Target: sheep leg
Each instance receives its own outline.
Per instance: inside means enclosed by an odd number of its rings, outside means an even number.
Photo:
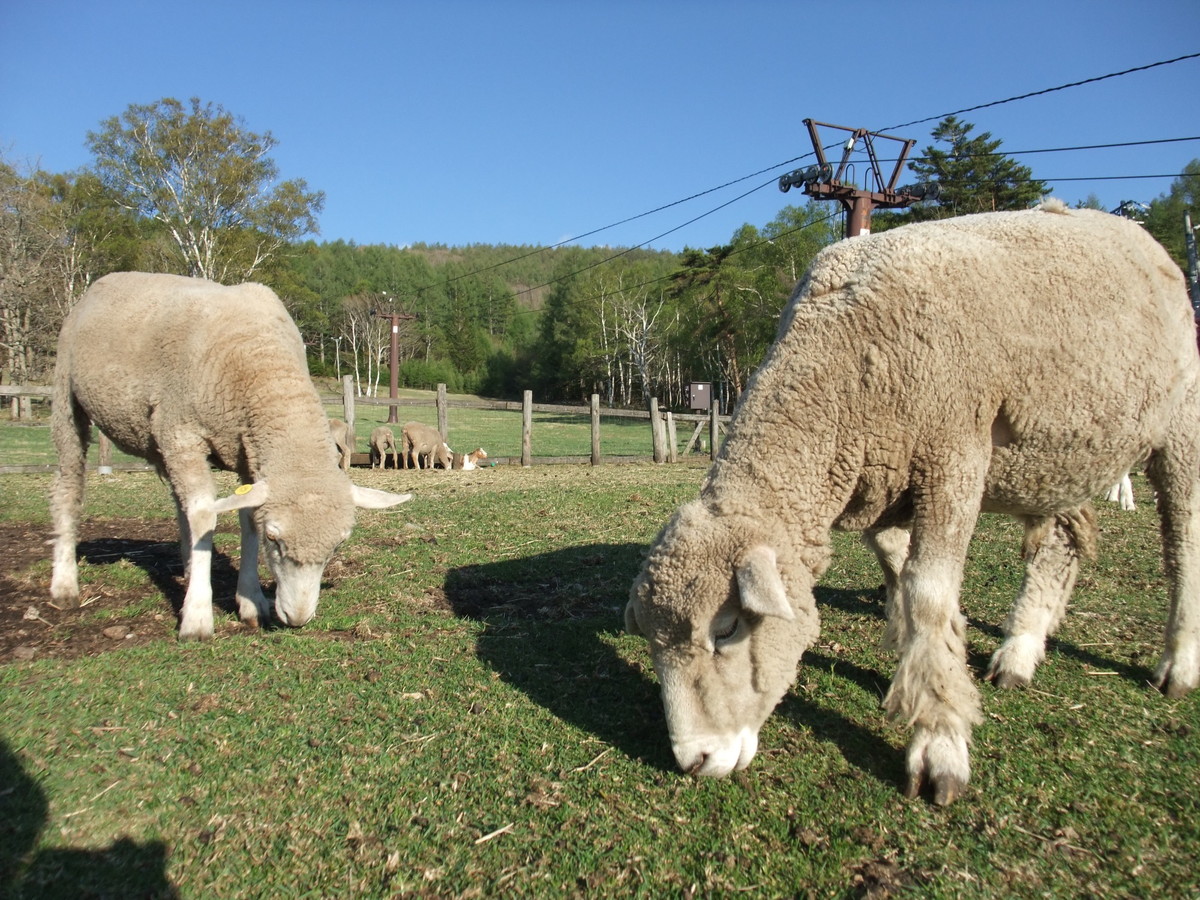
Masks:
[[[53,567],[50,589],[51,598],[65,608],[76,608],[79,603],[77,548],[78,526],[82,513],[86,482],[86,458],[90,435],[90,421],[69,396],[56,393],[53,409],[53,434],[59,465],[51,493],[51,510],[54,529]]]
[[[896,672],[883,705],[890,718],[912,724],[913,734],[907,753],[907,796],[914,797],[929,785],[936,805],[947,805],[961,794],[969,780],[969,744],[972,726],[981,720],[979,697],[966,664],[965,620],[958,603],[966,552],[980,507],[987,454],[980,454],[983,462],[924,473],[917,493],[910,551],[899,577],[898,590],[903,599],[904,631],[908,638],[900,650]]]
[[[1164,651],[1154,675],[1154,683],[1171,699],[1183,697],[1200,683],[1200,491],[1196,475],[1200,468],[1200,452],[1196,424],[1189,421],[1174,429],[1167,446],[1154,452],[1145,472],[1156,489],[1163,541],[1165,568],[1169,578],[1170,600]],[[1194,401],[1186,404],[1188,414],[1197,407]]]
[[[886,598],[885,616],[887,622],[884,639],[884,648],[897,650],[906,644],[909,638],[907,627],[908,618],[901,589],[900,575],[908,555],[911,534],[906,527],[890,527],[879,529],[871,529],[863,533],[863,540],[874,553],[880,565],[884,577]]]
[[[986,676],[1001,688],[1025,687],[1030,683],[1037,667],[1044,660],[1046,639],[1057,628],[1063,617],[1078,573],[1080,552],[1075,532],[1066,519],[1056,517],[1041,517],[1026,519],[1026,567],[1021,589],[1003,627],[1005,639],[992,656]]]
[[[253,520],[253,509],[239,509],[239,518],[241,533],[240,561],[236,596],[239,618],[247,628],[256,629],[271,618],[271,607],[262,590],[258,569],[259,551],[259,536]]]
[[[209,639],[215,631],[212,604],[211,565],[214,529],[216,524],[215,487],[209,474],[207,458],[201,453],[197,459],[178,451],[164,468],[176,500],[180,519],[181,543],[187,541],[184,551],[187,585],[180,618],[179,640],[184,641]]]

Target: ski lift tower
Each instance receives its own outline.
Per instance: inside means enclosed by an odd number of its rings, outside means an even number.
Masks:
[[[937,195],[937,184],[933,182],[900,188],[896,184],[915,140],[824,123],[804,118],[804,123],[808,129],[818,164],[794,171],[779,178],[779,189],[785,192],[794,186],[801,186],[805,194],[821,200],[835,200],[841,203],[847,214],[845,237],[870,233],[870,213],[876,208],[903,208],[924,199],[934,199]],[[871,186],[863,188],[844,182],[851,156],[860,140],[868,156]],[[836,169],[827,161],[817,126],[849,132],[849,136],[843,146],[842,158]],[[884,178],[875,147],[876,140],[894,141],[902,145],[889,178]]]

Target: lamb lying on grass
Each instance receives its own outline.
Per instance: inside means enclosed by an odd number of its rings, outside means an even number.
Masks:
[[[422,469],[421,461],[425,460],[424,468],[434,468],[437,464],[446,469],[451,468],[452,452],[443,440],[441,434],[437,429],[418,422],[408,422],[402,428],[401,448],[402,452],[403,466],[407,468],[410,460],[413,468]]]
[[[274,610],[280,622],[294,627],[307,623],[316,611],[322,573],[333,552],[351,533],[355,507],[382,509],[411,499],[411,495],[355,487],[340,468],[320,399],[309,377],[300,335],[282,303],[268,288],[253,283],[229,287],[198,279],[158,274],[114,273],[95,282],[68,317],[60,333],[53,393],[52,429],[60,466],[50,497],[55,535],[51,596],[64,607],[78,605],[76,538],[83,502],[86,454],[93,423],[122,450],[150,461],[169,484],[176,504],[188,585],[181,613],[180,640],[203,639],[213,635],[211,569],[212,537],[218,513],[237,509],[241,520],[241,561],[236,596],[240,620],[254,628],[272,614],[258,577],[259,538],[277,584]],[[232,495],[218,500],[209,463],[236,472],[243,483]]]
[[[476,469],[481,461],[489,456],[482,447],[465,454],[452,453],[452,469],[472,470]]]
[[[1037,210],[965,216],[847,240],[823,250],[793,294],[775,342],[736,411],[728,439],[696,500],[682,506],[658,538],[631,592],[626,626],[648,637],[676,760],[683,770],[716,777],[747,766],[756,753],[759,729],[795,677],[801,655],[819,631],[812,589],[828,565],[830,529],[911,532],[910,546],[889,548],[895,567],[888,629],[898,650],[898,665],[884,704],[889,716],[914,728],[907,758],[909,796],[929,787],[939,805],[959,796],[970,778],[968,743],[982,710],[965,658],[965,620],[957,606],[965,554],[980,510],[1008,513],[1025,521],[1028,539],[1045,557],[1032,570],[1061,580],[1078,545],[1073,522],[1087,505],[1142,459],[1158,497],[1171,599],[1165,646],[1154,680],[1171,698],[1187,694],[1200,680],[1200,374],[1195,325],[1180,270],[1142,228],[1118,217],[1049,203]],[[1125,337],[1118,346],[1105,337],[1114,331]]]
[[[388,450],[392,455],[392,465],[394,469],[399,468],[399,453],[394,434],[391,429],[386,426],[380,426],[373,429],[370,438],[370,447],[371,467],[375,469],[377,462],[379,468],[386,468],[386,461]]]

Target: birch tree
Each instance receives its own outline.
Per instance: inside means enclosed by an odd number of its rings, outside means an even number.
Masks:
[[[278,181],[278,167],[269,155],[277,144],[270,132],[254,133],[224,108],[192,98],[188,106],[173,98],[165,98],[149,105],[132,104],[122,114],[102,121],[100,131],[88,133],[87,142],[94,155],[96,172],[124,208],[160,224],[168,232],[177,255],[176,266],[181,273],[227,283],[248,280],[279,254],[284,245],[317,230],[316,218],[323,206],[324,194],[310,191],[303,179]]]

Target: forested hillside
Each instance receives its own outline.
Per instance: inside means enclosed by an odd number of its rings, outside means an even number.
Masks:
[[[43,384],[51,377],[57,328],[88,285],[108,272],[126,269],[184,274],[229,283],[255,279],[274,287],[291,311],[307,344],[312,373],[329,378],[350,375],[362,396],[387,391],[393,321],[395,325],[400,385],[427,389],[443,382],[453,391],[516,399],[527,388],[543,401],[582,401],[595,392],[610,406],[641,406],[653,395],[666,407],[681,408],[687,383],[709,381],[726,411],[736,399],[773,339],[789,292],[821,248],[843,236],[842,211],[835,202],[784,206],[768,224],[743,224],[720,246],[674,252],[612,247],[417,244],[399,247],[317,239],[324,195],[299,179],[282,181],[270,156],[271,134],[254,134],[218,105],[167,99],[129,108],[88,135],[95,166],[72,173],[22,172],[0,157],[0,380]],[[876,232],[911,221],[1031,205],[1050,190],[1030,170],[999,153],[1000,141],[951,115],[932,129],[933,142],[909,163],[918,182],[941,188],[936,197],[900,211],[880,211],[872,226]],[[1178,223],[1196,201],[1200,161],[1192,161],[1168,194],[1144,207],[1144,224],[1182,261]]]

